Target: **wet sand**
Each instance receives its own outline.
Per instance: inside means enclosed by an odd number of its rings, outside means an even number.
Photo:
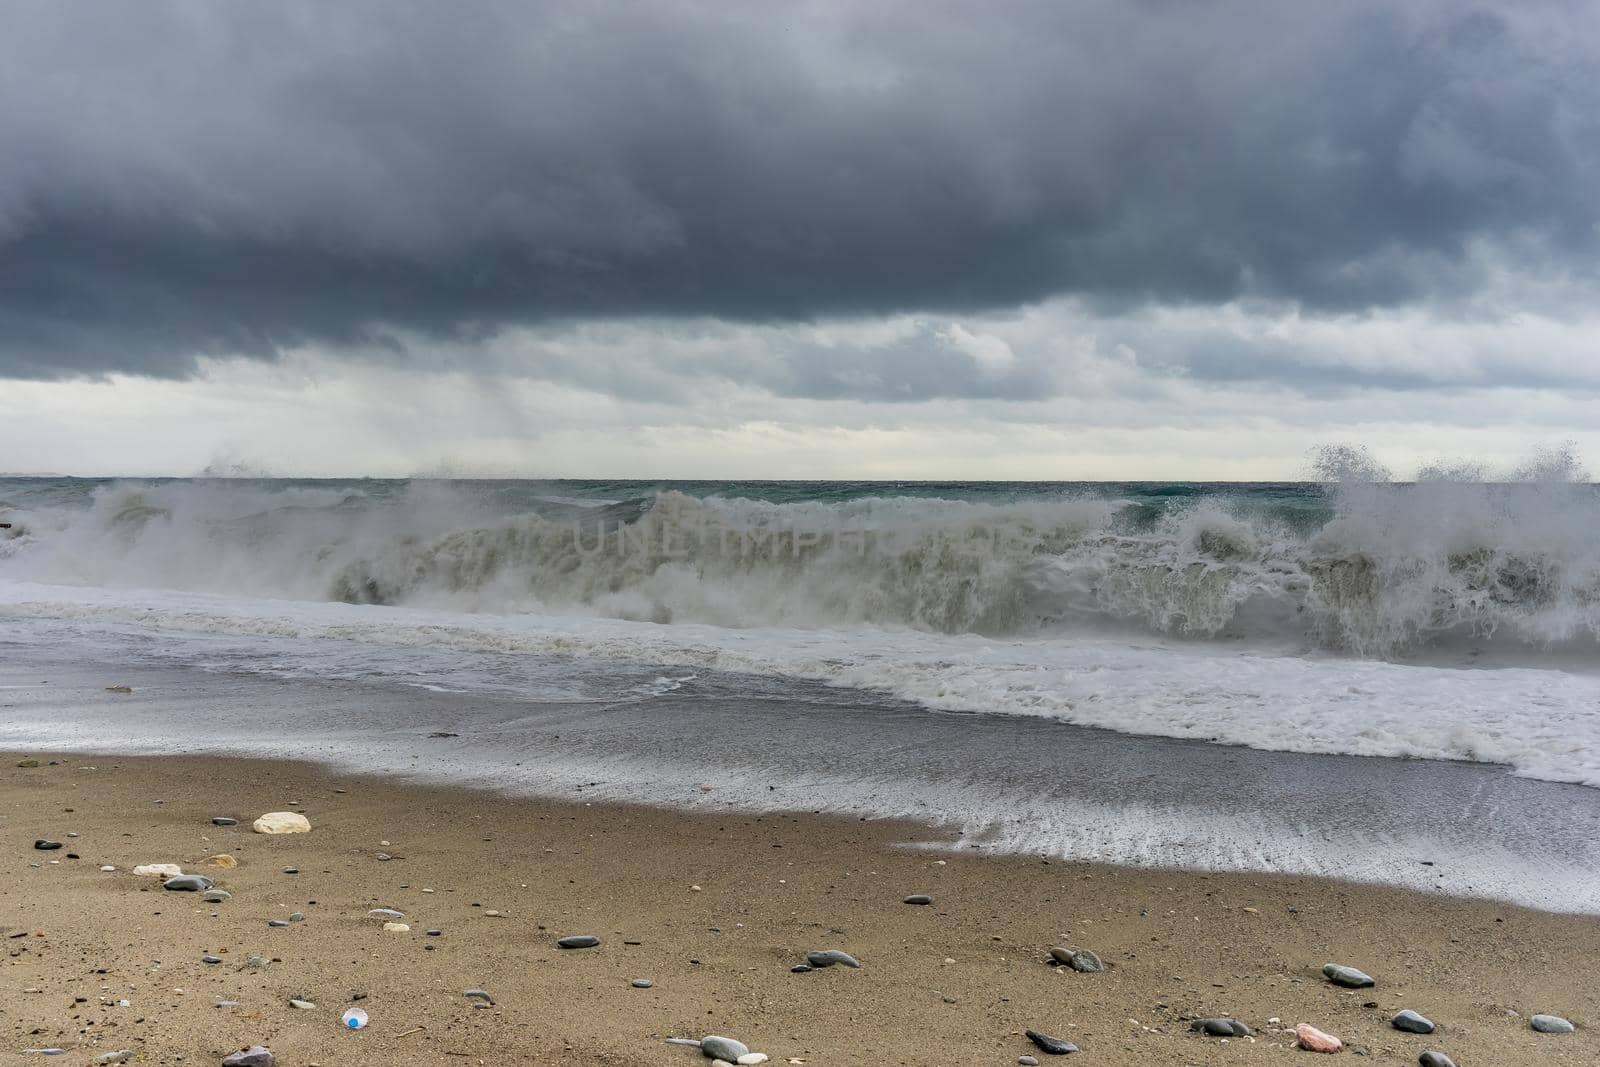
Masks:
[[[1,1061],[32,1062],[22,1048],[66,1047],[59,1064],[130,1048],[148,1063],[212,1064],[244,1044],[268,1044],[281,1065],[521,1063],[698,1064],[698,1051],[662,1044],[671,1036],[733,1035],[780,1064],[1012,1064],[1033,1050],[1021,1031],[1041,1029],[1082,1046],[1073,1062],[1165,1065],[1280,1062],[1298,1056],[1289,1027],[1309,1021],[1378,1063],[1411,1064],[1424,1048],[1445,1051],[1463,1066],[1600,1062],[1593,961],[1600,957],[1600,919],[1313,878],[1151,871],[899,847],[932,836],[924,826],[811,815],[682,812],[600,803],[538,801],[329,773],[308,764],[202,757],[139,758],[7,751],[0,769],[0,918],[8,954],[0,987]],[[212,876],[233,898],[213,906],[130,871],[156,861]],[[275,809],[304,811],[314,832],[276,838],[251,833],[250,820]],[[1256,1038],[1222,1041],[1189,1033],[1187,1018],[1232,1015],[1257,1028]],[[1093,948],[1109,969],[1082,975],[1043,963],[1051,945]],[[1342,991],[1319,975],[1328,961],[1359,966],[1379,979],[1375,990]],[[865,966],[790,974],[809,949],[849,950]],[[1428,1038],[1397,1032],[1387,1021],[1400,1008],[1416,1009],[1442,1026]],[[1564,1037],[1532,1033],[1525,1018],[1535,1012],[1565,1015],[1582,1029]],[[372,1024],[358,1033],[340,1030],[339,1016],[359,992]],[[410,932],[388,932],[366,912],[379,906],[403,910]],[[564,934],[598,934],[598,949],[560,951],[554,940]],[[495,1007],[477,1010],[460,994],[473,986],[493,992]],[[902,905],[909,893],[930,893],[933,906]],[[236,857],[232,870],[206,866],[220,852]],[[264,970],[243,967],[253,953],[274,959]],[[53,853],[32,848],[40,836],[64,843]],[[302,993],[318,1006],[302,1012],[287,1002]],[[212,827],[211,816],[238,817],[239,827]],[[305,921],[268,927],[298,911]]]

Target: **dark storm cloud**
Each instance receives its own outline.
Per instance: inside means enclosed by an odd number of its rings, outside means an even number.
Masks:
[[[1467,300],[1505,270],[1589,278],[1597,249],[1600,21],[1593,3],[1527,3],[1496,10],[1449,3],[1101,2],[1057,3],[412,3],[40,3],[9,4],[0,44],[0,377],[57,377],[117,370],[181,376],[199,354],[271,355],[299,343],[370,346],[389,329],[456,340],[549,320],[688,314],[743,321],[1003,308],[1066,293],[1107,309],[1251,299],[1299,304],[1313,313]],[[773,373],[807,396],[904,391],[924,353],[892,351],[886,386],[813,354]],[[992,378],[936,373],[941,388],[993,393]]]

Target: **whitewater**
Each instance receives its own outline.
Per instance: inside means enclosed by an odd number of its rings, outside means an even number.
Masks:
[[[1360,471],[1329,482],[1264,485],[975,483],[727,483],[0,479],[0,637],[17,647],[72,647],[209,669],[400,684],[543,699],[631,699],[641,670],[800,680],[897,698],[949,713],[1032,716],[1135,734],[1195,739],[1281,751],[1491,762],[1539,779],[1600,787],[1600,547],[1600,494],[1561,466],[1489,483],[1455,470],[1400,484]]]

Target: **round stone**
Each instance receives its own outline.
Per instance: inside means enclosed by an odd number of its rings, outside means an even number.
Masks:
[[[1395,1029],[1411,1033],[1424,1034],[1432,1033],[1435,1029],[1435,1025],[1425,1017],[1414,1011],[1407,1009],[1397,1013],[1390,1022]]]
[[[558,939],[557,944],[560,949],[580,949],[597,947],[601,944],[600,939],[593,935],[569,935]]]

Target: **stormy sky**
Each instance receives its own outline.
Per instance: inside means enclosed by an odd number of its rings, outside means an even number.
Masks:
[[[1293,477],[1317,442],[1358,439],[1401,466],[1447,452],[1495,460],[1558,438],[1600,452],[1600,3],[1110,1],[979,3],[607,2],[19,2],[0,33],[0,469],[179,474],[230,461],[283,473],[403,473],[426,470],[547,475],[966,477]]]

